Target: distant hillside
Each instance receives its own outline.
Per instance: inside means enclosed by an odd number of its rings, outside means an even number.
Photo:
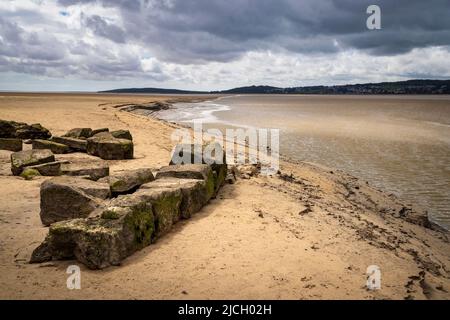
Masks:
[[[204,93],[208,93],[206,92],[193,91],[185,90],[172,89],[158,88],[125,88],[123,89],[118,89],[103,91],[98,92],[101,93],[133,93],[154,94],[189,94]]]
[[[280,94],[284,93],[283,90],[287,90],[282,88],[269,86],[247,86],[245,87],[240,87],[227,90],[219,91],[213,91],[210,93],[231,94]]]
[[[391,82],[371,83],[348,85],[322,86],[315,86],[297,87],[283,88],[268,86],[248,86],[219,91],[195,91],[171,89],[153,88],[140,88],[118,89],[106,91],[101,91],[101,93],[135,93],[158,94],[450,94],[450,80],[409,80],[407,81]]]

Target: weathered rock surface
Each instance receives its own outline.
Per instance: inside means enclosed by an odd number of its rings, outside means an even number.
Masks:
[[[182,193],[182,200],[180,206],[180,214],[182,218],[187,219],[200,210],[210,199],[206,186],[206,180],[188,179],[166,178],[162,178],[141,186],[140,190],[151,189],[160,189],[169,188],[180,189]]]
[[[55,223],[50,226],[49,233],[44,242],[33,251],[30,262],[34,263],[52,260],[58,260],[75,258],[91,269],[101,269],[113,265],[119,265],[122,260],[136,251],[150,244],[154,229],[152,207],[143,203],[133,207],[115,208],[114,213],[114,219],[104,219],[100,217],[84,219],[77,219]]]
[[[32,140],[32,148],[35,149],[47,149],[51,150],[54,154],[62,154],[69,153],[70,149],[67,145],[47,140],[35,139],[37,140]]]
[[[190,179],[201,179],[205,180],[212,174],[212,170],[210,166],[205,164],[187,164],[185,165],[175,165],[165,166],[159,169],[156,175],[156,179],[167,177],[179,178]]]
[[[9,138],[0,138],[0,150],[4,150],[13,151],[15,152],[22,151],[22,141],[21,139]]]
[[[92,129],[90,128],[75,128],[70,130],[65,134],[61,137],[69,137],[79,139],[86,139],[92,136]]]
[[[27,169],[32,169],[38,171],[40,175],[45,176],[57,176],[61,175],[61,166],[62,162],[58,161],[53,161],[55,162],[51,162],[32,166],[27,167]]]
[[[203,145],[199,144],[178,144],[173,148],[171,158],[170,165],[179,164],[201,164],[199,163],[208,164],[226,164],[226,154],[222,147],[219,143],[212,143],[211,145],[207,144]]]
[[[51,141],[65,145],[72,149],[76,151],[86,152],[87,142],[86,140],[68,137],[64,137],[52,136]]]
[[[16,136],[16,127],[20,125],[21,124],[13,121],[1,120],[0,121],[0,137],[3,138],[15,138]]]
[[[174,165],[163,167],[158,171],[156,175],[156,179],[167,178],[192,179],[204,180],[206,184],[207,197],[209,198],[215,195],[216,191],[216,184],[219,183],[216,176],[209,165],[203,164],[188,164],[184,165]]]
[[[46,149],[42,149],[40,150],[29,150],[17,152],[11,154],[11,170],[14,175],[20,175],[24,168],[27,167],[55,161],[55,157],[51,151]]]
[[[133,158],[134,148],[132,140],[122,139],[118,139],[114,137],[108,132],[104,132],[95,135],[87,140],[87,153],[91,155],[97,156],[103,159],[108,160],[116,160],[131,159]]]
[[[92,130],[91,136],[93,136],[99,133],[105,132],[109,132],[109,129],[107,128],[98,128],[100,129],[96,129]]]
[[[111,135],[116,138],[121,139],[133,140],[132,136],[129,130],[114,130],[116,131],[111,131]]]
[[[155,223],[155,232],[153,238],[157,238],[165,234],[171,229],[172,225],[180,219],[180,206],[182,198],[181,190],[177,188],[161,187],[162,188],[141,189],[132,194],[120,196],[112,201],[111,202],[111,206],[119,206],[119,207],[135,205],[137,203],[144,203],[151,204],[153,208],[154,219]]]
[[[40,215],[42,223],[46,225],[59,221],[77,218],[86,217],[93,211],[100,206],[102,200],[108,198],[110,194],[109,186],[104,183],[95,182],[90,180],[72,177],[57,177],[46,181],[41,185],[40,194],[41,201],[40,206],[41,210]]]
[[[215,176],[215,193],[225,181],[227,174],[226,154],[219,143],[208,145],[190,144],[179,144],[174,147],[169,165],[175,165],[177,164],[182,165],[202,163],[210,165]]]
[[[109,165],[105,162],[101,161],[96,163],[78,164],[76,163],[62,164],[61,168],[62,174],[70,176],[89,176],[93,180],[97,180],[101,178],[105,177],[109,175]]]
[[[146,183],[153,181],[154,177],[151,168],[143,168],[141,169],[129,170],[125,170],[113,173],[108,177],[103,178],[99,181],[109,183],[112,194],[120,194],[129,192],[134,190],[138,187]]]
[[[9,138],[32,139],[47,139],[51,137],[50,131],[39,124],[35,124],[29,125],[25,123],[4,120],[0,120],[0,138]]]
[[[127,195],[115,200],[113,204],[100,212],[99,216],[58,222],[51,225],[48,235],[43,243],[33,251],[30,261],[32,263],[54,260],[75,258],[92,269],[100,269],[112,265],[119,265],[121,261],[134,252],[154,242],[156,236],[155,232],[156,224],[152,205],[148,197],[142,197],[131,195]],[[171,206],[166,206],[164,212],[170,212]],[[162,196],[160,198],[168,199]]]

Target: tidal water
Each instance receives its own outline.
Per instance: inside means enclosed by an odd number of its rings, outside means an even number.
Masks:
[[[429,213],[433,221],[450,230],[450,96],[328,96],[288,95],[241,95],[223,97],[209,102],[176,104],[174,109],[162,112],[159,117],[173,122],[189,123],[193,120],[202,120],[208,126],[236,126],[280,129],[280,153],[295,159],[314,162],[345,171],[358,177],[385,191],[394,193],[408,203],[415,203],[425,208]]]

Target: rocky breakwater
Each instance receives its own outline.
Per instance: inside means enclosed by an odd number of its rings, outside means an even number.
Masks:
[[[48,216],[60,220],[51,224],[46,238],[43,243],[34,250],[30,262],[37,263],[51,260],[70,259],[75,258],[91,269],[100,269],[113,265],[119,265],[121,261],[138,250],[153,243],[165,234],[181,219],[188,219],[197,212],[215,196],[224,182],[226,174],[222,174],[223,170],[227,171],[227,164],[178,164],[160,168],[156,173],[155,178],[149,169],[123,171],[86,186],[81,186],[75,181],[51,181],[41,186],[41,216],[46,215],[42,210],[51,209]],[[62,204],[65,195],[72,195],[72,204]],[[52,191],[61,196],[61,201],[53,201]],[[82,208],[79,204],[87,202],[91,203]],[[109,184],[109,194],[103,189]],[[112,197],[111,199],[103,200],[105,196]]]

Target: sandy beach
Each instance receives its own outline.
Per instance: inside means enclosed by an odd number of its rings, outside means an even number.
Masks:
[[[393,196],[371,187],[369,182],[359,180],[341,171],[309,163],[283,159],[280,164],[281,173],[272,177],[254,175],[224,186],[217,197],[192,218],[178,222],[169,234],[123,261],[122,265],[101,270],[89,270],[81,264],[81,290],[68,290],[66,286],[66,268],[77,261],[55,261],[38,264],[28,264],[31,253],[47,234],[48,228],[43,226],[39,217],[39,186],[48,177],[39,177],[29,182],[12,175],[10,169],[10,151],[0,151],[0,299],[450,299],[450,246],[448,233],[423,226],[424,213],[413,205],[403,203]],[[200,97],[90,94],[42,94],[2,93],[0,97],[0,119],[42,124],[57,136],[75,127],[127,129],[133,133],[136,154],[133,160],[108,161],[112,172],[124,169],[147,167],[158,168],[168,164],[172,147],[170,136],[176,125],[152,118],[121,111],[113,106],[122,104],[196,99]],[[366,268],[372,265],[379,265],[382,275],[381,290],[368,290],[366,286]],[[79,153],[56,155],[58,159],[92,161],[93,157]]]

